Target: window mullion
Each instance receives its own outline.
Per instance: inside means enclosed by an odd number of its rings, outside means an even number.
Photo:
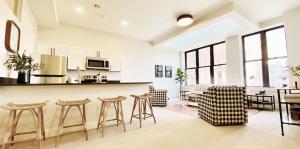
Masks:
[[[200,49],[196,50],[196,84],[199,84],[199,50]]]
[[[263,85],[264,87],[268,87],[270,86],[269,79],[268,61],[268,52],[267,45],[266,36],[266,32],[262,32],[261,35],[261,42],[262,58],[262,65],[263,81]]]
[[[214,51],[213,46],[211,46],[210,49],[210,72],[211,80],[211,84],[214,84],[215,80],[214,82],[214,67],[213,69],[214,65],[214,53],[213,49]]]

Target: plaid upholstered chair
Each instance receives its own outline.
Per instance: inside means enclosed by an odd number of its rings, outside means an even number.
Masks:
[[[245,98],[245,89],[244,87],[232,86],[215,86],[208,88],[208,90],[203,94],[199,94],[197,98],[198,102],[198,113],[199,117],[215,126],[238,125],[246,124],[248,121],[247,110],[247,102]]]
[[[165,106],[163,107],[167,106],[167,90],[160,89],[156,89],[153,85],[150,85],[149,88],[149,92],[155,95],[153,96],[155,97],[151,98],[150,99],[152,106]]]

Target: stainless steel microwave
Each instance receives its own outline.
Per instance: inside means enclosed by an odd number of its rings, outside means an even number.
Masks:
[[[110,62],[106,59],[95,57],[87,57],[86,64],[86,69],[90,69],[103,70],[109,70],[110,66],[109,63]]]

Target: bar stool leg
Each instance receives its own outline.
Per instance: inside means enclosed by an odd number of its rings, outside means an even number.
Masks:
[[[13,122],[17,119],[17,111],[15,110],[13,110],[13,119],[12,117],[13,121],[11,132],[11,141],[14,141],[14,136],[16,135],[14,135],[16,132],[17,123]],[[14,143],[11,143],[12,146]]]
[[[8,142],[11,135],[12,124],[14,120],[13,119],[13,114],[15,110],[10,110],[10,113],[8,119],[8,124],[5,132],[4,137],[2,144],[2,148],[0,149],[5,149],[6,143]]]
[[[146,114],[147,110],[146,109],[146,102],[147,101],[143,100],[143,108],[144,120],[146,120]]]
[[[154,114],[152,106],[148,98],[146,101],[148,103],[151,114],[154,120],[155,125],[156,124],[156,120]]]
[[[140,128],[142,128],[142,105],[141,98],[138,102],[139,106],[139,118]]]
[[[113,103],[116,113],[117,126],[119,126],[119,107],[117,103],[118,102],[114,103]]]
[[[42,128],[42,135],[44,142],[46,139],[45,130],[44,117],[43,109],[41,107],[41,119],[42,123],[41,128],[42,126],[41,130]]]
[[[104,105],[104,103],[101,103],[101,105],[99,117],[97,127],[97,129],[98,131],[101,123],[101,119],[103,115]]]
[[[106,120],[107,112],[110,105],[110,103],[105,103],[104,108],[105,108],[104,111],[103,119],[102,124],[102,139],[104,137],[104,133]]]
[[[41,149],[41,145],[42,135],[42,129],[41,131],[42,123],[42,115],[41,117],[42,113],[41,115],[42,111],[41,108],[38,108],[38,113],[37,128],[37,137],[38,149]]]
[[[83,110],[82,117],[83,128],[86,135],[86,141],[88,141],[88,134],[86,122],[86,110],[85,105],[82,105]]]
[[[57,131],[56,142],[55,143],[55,147],[57,147],[60,140],[60,136],[62,132],[63,126],[63,120],[65,108],[65,106],[62,106],[61,108],[61,112],[60,116],[59,123]]]
[[[136,98],[134,99],[134,103],[131,116],[130,123],[131,125],[132,122],[132,118],[133,120],[134,113],[137,103],[138,102]]]
[[[126,130],[124,118],[123,110],[121,101],[118,101],[118,103],[120,107],[120,112],[121,120],[123,124],[124,132],[126,132]]]

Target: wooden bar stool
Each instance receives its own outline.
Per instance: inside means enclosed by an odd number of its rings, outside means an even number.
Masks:
[[[84,99],[86,100],[69,101],[65,101],[59,100],[56,104],[60,106],[61,106],[61,111],[58,128],[55,145],[56,148],[58,145],[60,140],[60,136],[63,132],[63,128],[68,128],[72,127],[83,126],[83,130],[86,135],[86,140],[88,140],[88,134],[86,122],[86,104],[90,102],[92,102],[88,99]],[[79,111],[81,116],[82,122],[83,123],[77,124],[64,126],[64,122],[67,115],[69,111],[72,107],[74,107],[78,108]],[[65,111],[66,107],[67,109],[65,113]]]
[[[154,115],[151,103],[149,98],[153,97],[153,94],[147,93],[146,94],[138,96],[139,95],[132,95],[130,96],[134,97],[134,103],[131,116],[130,123],[131,125],[132,121],[132,118],[136,118],[139,119],[140,125],[140,129],[142,126],[142,119],[146,120],[144,119],[148,118],[153,117],[154,122],[156,125],[156,120]],[[138,114],[134,114],[134,112],[137,106],[138,106]],[[149,107],[150,111],[150,113],[147,113],[147,106]],[[144,117],[141,116],[143,115]]]
[[[2,145],[2,149],[5,149],[6,145],[10,143],[12,145],[17,141],[14,141],[15,136],[20,135],[36,133],[37,147],[39,149],[41,148],[41,139],[45,140],[46,136],[45,135],[45,131],[43,113],[43,107],[46,105],[47,101],[42,103],[26,104],[19,104],[9,103],[1,107],[3,108],[10,111],[8,122],[10,123],[7,126]],[[34,119],[34,123],[36,127],[35,131],[17,133],[17,127],[19,120],[21,116],[24,111],[29,111],[32,115]]]
[[[125,98],[127,97],[120,96],[119,97],[113,98],[106,98],[104,99],[98,98],[101,102],[101,106],[99,118],[97,128],[98,131],[101,126],[102,136],[103,138],[104,136],[104,129],[109,126],[122,124],[124,129],[124,132],[126,132],[125,123],[123,114],[122,101],[127,99]],[[113,104],[116,113],[116,117],[117,118],[113,119],[106,120],[108,110],[111,104]],[[107,123],[109,121],[115,121],[118,123],[110,125],[106,125],[106,121]]]

